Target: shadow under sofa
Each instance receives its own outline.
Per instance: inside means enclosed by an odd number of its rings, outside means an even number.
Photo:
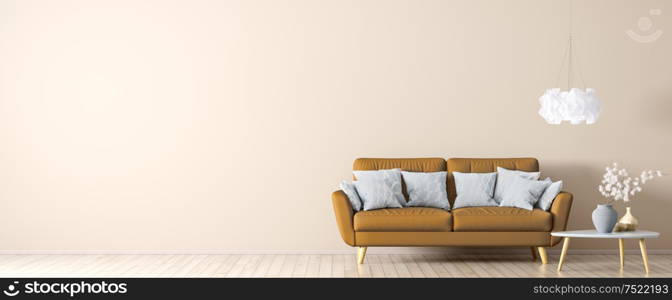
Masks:
[[[511,207],[467,207],[449,210],[425,207],[408,207],[354,212],[345,192],[339,190],[332,193],[332,202],[340,234],[345,243],[358,248],[358,264],[363,263],[367,247],[380,246],[386,247],[425,246],[531,247],[533,258],[536,247],[543,264],[547,263],[546,247],[551,247],[560,242],[560,238],[550,236],[551,231],[565,231],[573,198],[571,192],[559,192],[548,212],[536,208],[532,211]],[[352,170],[377,170],[398,168],[411,172],[431,172],[448,171],[447,182],[448,197],[452,208],[456,194],[453,172],[476,173],[496,172],[497,167],[530,172],[539,171],[538,159],[532,158],[451,158],[446,161],[442,158],[406,158],[402,159],[380,158],[360,158],[355,160]],[[407,197],[405,186],[403,186],[403,194]]]

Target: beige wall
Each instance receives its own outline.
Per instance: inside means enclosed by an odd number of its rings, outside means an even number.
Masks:
[[[566,189],[576,194],[570,228],[591,228],[590,214],[600,197],[595,188],[605,164],[618,160],[634,172],[653,167],[672,172],[672,75],[672,1],[575,1],[576,48],[588,86],[596,88],[604,104],[603,116],[595,126],[547,125],[537,114],[539,94],[555,83],[568,32],[567,0],[475,1],[311,0],[221,1],[35,1],[0,1],[0,250],[193,250],[328,250],[347,249],[338,236],[329,196],[341,179],[347,179],[355,157],[496,157],[533,156],[540,159],[543,175],[566,181]],[[648,245],[653,249],[672,249],[670,176],[650,183],[633,205],[642,227],[661,231],[664,236]],[[634,42],[624,33],[652,8],[663,9],[653,25],[665,32],[657,42],[646,44]],[[612,243],[576,241],[575,248],[614,248]]]

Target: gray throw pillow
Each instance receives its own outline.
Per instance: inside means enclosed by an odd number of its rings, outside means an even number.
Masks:
[[[493,198],[494,189],[497,176],[497,172],[489,173],[467,173],[453,172],[456,188],[457,196],[454,203],[454,209],[462,207],[483,206],[499,206]]]
[[[502,201],[499,206],[508,207],[516,207],[528,210],[533,210],[534,206],[541,196],[546,188],[550,185],[550,182],[544,181],[532,180],[517,176],[510,181],[509,185],[505,191],[505,193],[502,197]]]
[[[350,181],[344,180],[340,183],[340,188],[347,196],[351,204],[354,211],[360,211],[362,207],[361,199],[360,198],[358,194],[354,183]]]
[[[544,192],[537,202],[535,206],[536,207],[541,209],[547,211],[549,210],[555,198],[561,191],[563,187],[563,182],[561,181],[552,182],[550,178],[545,178],[547,179],[543,180],[551,184],[546,188]]]
[[[379,178],[372,179],[360,180],[354,182],[356,188],[361,200],[362,200],[363,210],[367,211],[370,210],[386,208],[401,208],[402,206],[398,201],[392,188],[383,180]]]
[[[406,200],[402,192],[401,169],[385,169],[387,170],[363,171],[352,171],[357,179],[358,180],[381,180],[387,184],[393,192],[395,197],[399,203],[402,207],[406,205]]]
[[[406,206],[415,206],[432,207],[444,209],[450,209],[450,205],[448,200],[446,188],[446,180],[447,172],[408,172],[402,171],[402,175],[403,179],[406,184],[406,188],[409,196],[409,201]]]
[[[517,177],[521,177],[532,180],[538,180],[541,172],[528,172],[515,170],[511,170],[499,167],[497,167],[497,177],[494,195],[495,200],[499,203],[501,203],[503,196],[511,186],[512,180]]]

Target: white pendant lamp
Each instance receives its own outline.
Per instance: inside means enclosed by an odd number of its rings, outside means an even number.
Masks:
[[[584,122],[587,124],[592,124],[596,122],[599,116],[601,108],[600,100],[595,95],[595,89],[589,88],[584,90],[577,88],[572,88],[567,91],[563,91],[559,88],[553,88],[547,90],[539,99],[541,106],[538,114],[545,119],[548,124],[561,124],[564,120],[572,124],[580,124]]]
[[[596,122],[599,117],[601,108],[601,103],[595,94],[595,90],[591,88],[585,88],[585,84],[580,69],[579,73],[584,89],[571,87],[572,81],[572,62],[573,49],[572,26],[572,4],[570,0],[570,22],[569,37],[567,49],[563,58],[556,86],[558,85],[563,66],[568,57],[568,67],[567,86],[568,90],[563,91],[559,88],[553,88],[547,89],[539,99],[541,106],[538,113],[549,124],[560,124],[564,121],[574,124],[580,124],[584,122],[587,124],[592,124]]]

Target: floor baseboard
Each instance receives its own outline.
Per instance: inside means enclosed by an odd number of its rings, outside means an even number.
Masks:
[[[356,247],[351,249],[327,250],[0,250],[0,255],[215,255],[238,254],[249,255],[302,254],[311,254],[315,255],[324,254],[356,254]],[[430,247],[369,247],[368,254],[486,254],[530,254],[529,248],[452,248]],[[618,254],[618,249],[569,249],[569,253],[578,254]],[[672,254],[672,249],[649,249],[648,253],[652,255],[668,255]],[[640,254],[640,249],[626,249],[625,254]],[[560,253],[560,248],[556,246],[556,249],[548,249],[549,253],[555,255]]]

